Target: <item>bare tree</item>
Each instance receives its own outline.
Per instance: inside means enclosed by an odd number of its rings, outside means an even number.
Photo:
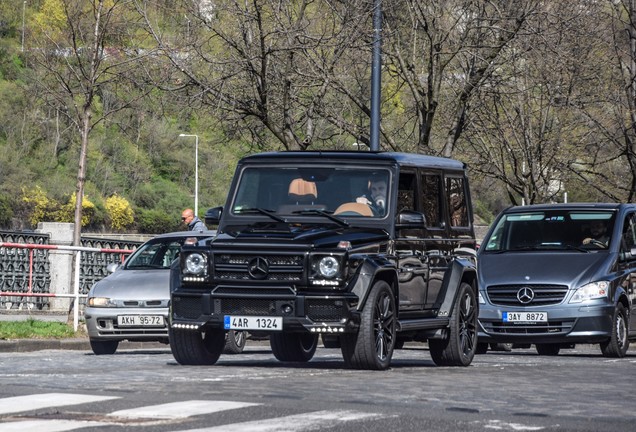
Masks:
[[[286,149],[303,150],[318,142],[332,141],[345,132],[338,125],[338,119],[351,114],[351,107],[341,101],[333,91],[334,76],[342,72],[339,68],[350,45],[358,39],[368,15],[360,13],[359,1],[345,2],[330,0],[303,0],[296,2],[283,2],[271,0],[253,0],[242,2],[229,0],[210,2],[177,1],[169,7],[178,11],[176,17],[183,17],[170,23],[173,29],[183,29],[170,35],[164,31],[144,2],[138,2],[138,9],[146,21],[148,30],[161,50],[182,75],[180,82],[158,83],[163,89],[178,92],[189,97],[190,101],[212,112],[239,133],[248,133],[252,141],[268,146],[268,135]]]
[[[135,69],[142,59],[152,53],[135,51],[135,26],[127,0],[50,0],[43,3],[42,8],[33,20],[30,41],[29,59],[39,65],[41,74],[36,82],[45,101],[66,119],[77,131],[80,143],[75,206],[73,244],[80,245],[82,209],[86,171],[87,155],[90,137],[96,126],[114,113],[127,107],[131,101],[143,96],[143,92],[135,85]],[[109,98],[109,93],[118,97]]]

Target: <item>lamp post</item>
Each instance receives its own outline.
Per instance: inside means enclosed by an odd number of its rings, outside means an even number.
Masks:
[[[195,216],[198,216],[198,145],[199,139],[198,135],[194,134],[179,134],[179,137],[195,137],[195,199],[194,210]]]
[[[25,13],[26,5],[27,1],[25,0],[23,2],[22,21],[22,26],[21,45],[21,52],[24,52],[25,31]]]

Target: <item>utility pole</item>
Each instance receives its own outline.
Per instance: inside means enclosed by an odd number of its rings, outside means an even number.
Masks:
[[[372,64],[371,103],[370,140],[370,151],[379,151],[380,147],[379,145],[380,115],[381,91],[381,43],[382,21],[382,4],[381,0],[374,0],[374,6],[373,25],[374,29]]]

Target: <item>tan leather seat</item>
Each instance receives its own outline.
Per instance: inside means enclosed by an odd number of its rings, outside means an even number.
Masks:
[[[315,182],[306,181],[301,178],[296,178],[290,183],[288,193],[290,201],[297,204],[306,203],[313,204],[317,197],[317,188]]]
[[[341,205],[334,211],[334,215],[365,216],[373,216],[373,212],[369,206],[365,204],[354,202],[346,203]]]

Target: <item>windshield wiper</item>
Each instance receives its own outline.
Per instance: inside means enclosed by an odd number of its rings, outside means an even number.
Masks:
[[[318,214],[323,216],[335,222],[344,227],[348,227],[350,224],[343,220],[323,210],[315,209],[306,209],[302,210],[293,211],[292,213],[297,214]]]
[[[572,250],[576,250],[585,253],[590,253],[590,250],[580,247],[569,244],[565,244],[564,247],[567,249]]]
[[[233,212],[242,214],[243,213],[257,213],[265,215],[279,222],[285,223],[289,222],[287,220],[277,215],[273,214],[274,210],[258,208],[240,208],[242,209],[237,209]]]

